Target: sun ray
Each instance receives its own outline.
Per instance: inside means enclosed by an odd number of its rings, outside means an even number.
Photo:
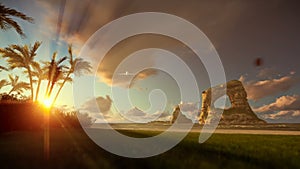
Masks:
[[[50,108],[52,105],[52,100],[50,98],[46,98],[42,100],[43,105],[47,108]]]

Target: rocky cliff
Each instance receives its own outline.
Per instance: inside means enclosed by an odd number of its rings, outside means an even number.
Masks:
[[[199,118],[199,123],[202,124],[206,123],[212,120],[214,120],[214,116],[216,116],[220,113],[217,112],[223,112],[221,119],[219,124],[262,124],[266,123],[266,122],[258,118],[251,108],[248,102],[247,98],[247,94],[241,82],[237,80],[233,80],[224,84],[213,87],[206,90],[202,92],[202,106]],[[223,96],[225,92],[229,98],[231,104],[230,108],[224,110],[215,108],[213,103],[219,98]]]
[[[171,124],[176,123],[192,123],[192,120],[186,117],[181,111],[179,106],[176,106],[173,112],[171,121],[170,122]]]

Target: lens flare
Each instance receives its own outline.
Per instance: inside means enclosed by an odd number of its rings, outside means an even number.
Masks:
[[[48,98],[47,98],[42,101],[44,106],[48,108],[50,108],[52,104],[52,101]]]

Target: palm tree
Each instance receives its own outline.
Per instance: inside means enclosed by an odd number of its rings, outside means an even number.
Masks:
[[[52,93],[52,91],[56,83],[62,78],[64,70],[62,70],[66,68],[66,66],[61,64],[68,58],[66,57],[64,57],[58,60],[56,60],[56,52],[55,52],[52,57],[51,61],[50,62],[46,62],[46,66],[47,72],[46,71],[48,82],[45,95],[46,98],[49,98]]]
[[[41,44],[41,42],[35,42],[35,43],[33,46],[29,45],[29,47],[26,45],[22,46],[16,45],[10,45],[9,47],[3,48],[5,49],[0,48],[0,52],[4,58],[7,58],[7,61],[10,69],[20,68],[24,68],[29,77],[31,94],[31,100],[33,100],[34,94],[33,88],[32,69],[32,65],[36,64],[36,62],[34,60],[37,50]]]
[[[89,62],[85,61],[81,58],[73,58],[72,47],[70,44],[68,49],[69,57],[69,66],[70,66],[67,71],[65,76],[63,77],[63,81],[61,85],[54,98],[53,103],[54,104],[58,97],[62,89],[66,82],[72,82],[72,80],[71,76],[73,73],[77,75],[81,75],[86,72],[91,72],[91,68],[92,68]]]
[[[24,82],[19,82],[19,76],[14,76],[14,77],[11,75],[9,75],[10,82],[9,83],[12,87],[10,91],[8,93],[9,96],[12,92],[22,93],[25,91],[23,90],[27,90],[31,88],[30,87],[28,83]]]
[[[37,86],[35,96],[35,103],[38,99],[40,90],[40,87],[42,80],[46,79],[46,77],[47,77],[45,72],[46,72],[45,68],[41,67],[41,65],[37,62],[35,62],[32,66],[33,70],[32,71],[32,76],[36,78],[36,79],[33,80],[34,83],[37,83]]]
[[[15,29],[17,33],[23,37],[25,37],[25,35],[22,29],[18,23],[11,18],[12,17],[20,18],[21,19],[27,21],[31,23],[33,23],[33,18],[27,16],[21,12],[18,11],[14,9],[8,8],[3,5],[0,2],[0,28],[4,30],[9,30],[7,29],[13,28]]]

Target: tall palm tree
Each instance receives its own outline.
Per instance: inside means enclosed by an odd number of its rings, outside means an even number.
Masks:
[[[53,105],[56,101],[62,89],[66,82],[71,82],[72,80],[71,76],[73,73],[77,75],[81,75],[84,73],[91,72],[92,67],[91,66],[89,62],[85,61],[81,58],[75,58],[74,60],[72,49],[72,45],[69,45],[68,51],[69,55],[69,66],[67,72],[66,70],[66,74],[63,78],[63,81],[61,85],[54,98],[53,103]]]
[[[35,95],[35,103],[38,99],[40,90],[40,88],[42,80],[43,80],[47,78],[46,73],[45,67],[44,69],[38,62],[35,62],[32,66],[33,69],[32,72],[33,79],[34,77],[36,78],[32,81],[35,83],[37,83],[37,85]]]
[[[59,58],[61,59],[56,60],[56,52],[55,52],[52,57],[51,61],[45,63],[46,65],[47,73],[46,71],[48,82],[45,95],[46,98],[49,98],[52,93],[52,91],[56,83],[60,80],[63,75],[64,70],[66,67],[66,66],[62,64],[67,58],[68,57]]]
[[[35,43],[33,46],[29,45],[29,47],[26,45],[22,46],[18,45],[10,45],[10,46],[3,49],[4,48],[0,48],[0,55],[1,53],[4,58],[7,58],[6,62],[7,61],[10,69],[20,68],[24,68],[26,71],[28,75],[30,83],[31,96],[31,100],[33,100],[34,94],[33,88],[32,69],[32,65],[37,63],[34,60],[37,50],[41,44],[41,42],[35,42]]]
[[[4,30],[9,30],[7,29],[13,28],[15,29],[17,33],[23,37],[25,37],[25,35],[20,25],[15,21],[10,17],[12,17],[19,18],[23,20],[27,21],[31,23],[33,23],[33,18],[27,16],[21,12],[17,11],[17,10],[6,7],[1,3],[0,4],[0,28]]]
[[[30,87],[28,83],[24,82],[20,81],[22,82],[19,82],[19,76],[15,76],[9,75],[10,82],[8,83],[12,86],[11,90],[8,93],[9,96],[12,92],[22,93],[25,91],[23,90],[27,90],[31,88]]]

